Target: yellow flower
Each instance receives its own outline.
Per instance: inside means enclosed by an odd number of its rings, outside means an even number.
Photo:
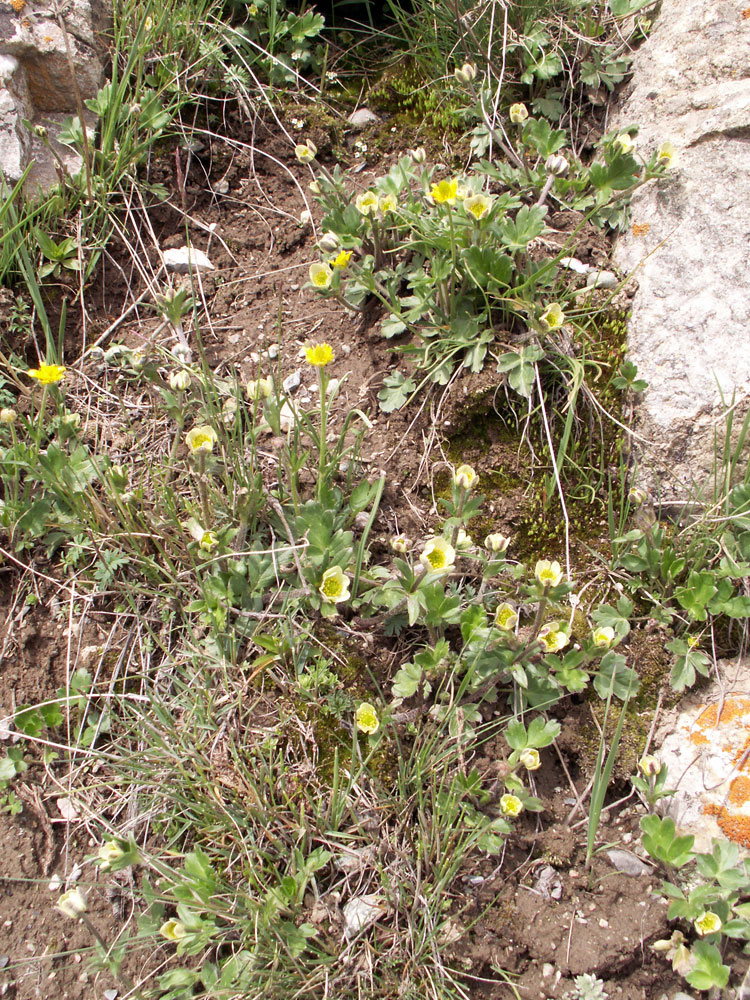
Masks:
[[[50,365],[43,363],[36,369],[31,369],[27,371],[27,375],[45,385],[55,384],[61,381],[65,377],[66,369],[64,366],[54,364]]]
[[[311,140],[307,140],[304,144],[299,144],[295,146],[295,155],[298,160],[303,163],[310,163],[315,157],[317,153],[317,148]]]
[[[361,214],[368,216],[372,216],[378,211],[379,201],[377,194],[372,191],[366,191],[355,198],[355,206]]]
[[[180,940],[186,936],[187,930],[183,924],[175,919],[172,919],[165,922],[159,929],[159,933],[169,941],[176,942]]]
[[[500,809],[503,814],[508,816],[515,817],[519,815],[523,808],[523,803],[518,797],[509,793],[505,793],[500,800]]]
[[[545,587],[555,587],[559,585],[563,579],[563,575],[561,567],[558,561],[551,562],[545,559],[537,561],[534,572],[536,578],[541,585]]]
[[[185,436],[185,440],[191,454],[202,453],[210,453],[218,440],[218,436],[212,427],[207,425],[203,425],[191,429]]]
[[[356,724],[359,731],[366,734],[374,734],[379,728],[380,723],[374,707],[370,703],[364,702],[358,706],[356,713]]]
[[[565,319],[565,315],[559,303],[553,303],[549,305],[540,318],[540,322],[545,330],[554,330],[561,327]]]
[[[514,103],[509,110],[509,114],[511,121],[515,124],[522,124],[528,119],[529,115],[528,109],[526,107],[524,103]]]
[[[437,184],[432,184],[431,193],[432,200],[437,204],[455,204],[458,194],[458,181],[454,179],[450,181],[443,180]]]
[[[452,545],[439,536],[427,541],[420,556],[420,561],[432,574],[443,575],[451,572],[455,563],[455,551]]]
[[[510,603],[505,602],[498,607],[495,616],[495,625],[499,628],[507,631],[511,631],[517,623],[519,618],[518,614]]]
[[[306,360],[311,365],[317,367],[324,367],[334,361],[333,348],[326,342],[312,345],[305,349]]]
[[[635,144],[631,136],[627,133],[621,133],[614,139],[614,145],[618,147],[623,154],[629,154],[634,150]]]
[[[540,630],[538,638],[543,643],[546,652],[554,653],[564,648],[569,643],[569,638],[567,634],[559,629],[559,624],[556,622],[551,622]]]
[[[386,194],[379,197],[379,209],[383,214],[395,211],[398,206],[398,202],[396,196],[392,194]]]
[[[501,554],[506,551],[510,543],[510,538],[505,536],[500,533],[491,533],[486,536],[484,543],[486,548],[493,553]]]
[[[609,626],[598,627],[592,634],[593,643],[598,647],[609,647],[613,642],[615,638],[615,631],[613,627]]]
[[[153,21],[151,16],[147,16],[144,21],[144,28],[146,32],[150,32],[153,27]]]
[[[520,763],[529,771],[537,770],[541,765],[541,760],[538,750],[534,748],[526,748],[521,753],[519,757]]]
[[[465,198],[463,202],[463,206],[466,212],[478,221],[482,220],[489,215],[492,207],[492,198],[482,194],[477,194]]]
[[[331,261],[332,267],[343,269],[347,267],[352,256],[352,251],[341,250],[335,258]]]
[[[704,936],[716,933],[722,928],[722,922],[719,916],[715,913],[711,911],[704,911],[699,917],[694,920],[694,927],[698,935]]]
[[[326,289],[330,286],[333,276],[333,270],[329,265],[318,262],[315,262],[310,265],[309,272],[310,281],[313,286],[321,290]]]
[[[461,464],[455,471],[453,475],[453,483],[457,486],[467,491],[471,489],[477,478],[475,470],[469,464]]]
[[[64,915],[73,919],[76,919],[87,910],[87,903],[86,898],[80,889],[74,888],[63,893],[59,898],[56,904],[56,908]]]
[[[330,568],[324,572],[319,588],[319,592],[323,598],[327,603],[336,604],[345,601],[350,597],[349,584],[349,578],[338,565]]]

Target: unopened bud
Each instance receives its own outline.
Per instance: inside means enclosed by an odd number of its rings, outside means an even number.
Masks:
[[[459,82],[468,83],[472,82],[476,78],[477,72],[476,66],[471,63],[467,62],[460,68],[456,68],[454,71],[454,76]]]
[[[318,245],[322,251],[330,253],[338,249],[340,245],[339,236],[334,232],[328,231],[320,238]]]
[[[0,423],[8,425],[12,425],[17,420],[17,412],[11,408],[7,407],[0,409]]]
[[[553,154],[547,158],[545,165],[546,171],[551,175],[557,177],[563,177],[567,175],[569,171],[569,164],[566,158],[560,154]]]

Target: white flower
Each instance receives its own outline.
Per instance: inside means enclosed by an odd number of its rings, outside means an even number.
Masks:
[[[613,627],[609,626],[603,626],[596,629],[592,634],[592,638],[596,647],[608,647],[614,642],[615,636],[615,631]]]
[[[461,464],[455,471],[453,475],[453,483],[463,489],[467,491],[471,489],[474,483],[477,478],[477,474],[471,466],[466,464]]]
[[[307,140],[304,144],[297,144],[295,147],[295,155],[298,160],[303,163],[310,163],[315,157],[317,153],[317,148],[311,140]]]
[[[555,587],[559,585],[563,578],[563,574],[559,561],[538,560],[535,566],[535,577],[540,584],[545,587]]]
[[[510,543],[510,538],[505,536],[500,533],[493,533],[486,536],[484,544],[489,551],[499,554],[504,553],[507,549]]]
[[[527,770],[532,771],[538,769],[541,765],[541,760],[538,750],[534,748],[525,748],[519,756],[519,761]]]
[[[168,379],[170,387],[175,391],[184,391],[190,386],[191,380],[191,376],[189,371],[183,369],[181,370],[171,372]]]
[[[349,584],[350,582],[348,577],[338,565],[330,568],[324,572],[319,588],[319,592],[323,598],[327,603],[336,604],[345,601],[350,597]]]

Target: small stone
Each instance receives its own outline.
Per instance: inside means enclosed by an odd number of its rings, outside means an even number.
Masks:
[[[347,344],[343,344],[345,345],[342,345],[341,350],[344,355],[345,356],[349,356],[351,353],[351,346]]]
[[[620,282],[616,275],[611,271],[603,270],[601,271],[589,273],[586,280],[586,284],[587,288],[600,288],[608,290],[612,290],[617,288]]]
[[[179,248],[169,249],[163,252],[163,258],[166,269],[174,273],[186,274],[193,270],[215,270],[214,266],[205,253],[195,248],[183,246]]]
[[[117,1000],[118,994],[118,989],[109,989],[104,991],[104,996],[105,1000]]]
[[[9,956],[3,954],[0,958],[0,969],[4,969],[8,965],[9,961]]]
[[[380,120],[378,116],[370,110],[366,108],[359,108],[350,114],[347,119],[348,123],[356,130],[361,130],[372,124],[376,123]]]
[[[69,822],[79,819],[80,815],[76,807],[71,799],[67,797],[60,797],[56,803],[59,811],[63,819]]]
[[[638,877],[642,875],[651,873],[651,868],[630,851],[614,848],[606,852],[611,864],[618,870],[631,877]]]
[[[591,269],[590,265],[584,263],[573,257],[562,257],[559,262],[561,266],[578,274],[587,274]]]
[[[229,193],[230,187],[229,183],[226,179],[222,179],[213,184],[213,190],[215,194],[225,195]]]
[[[609,926],[609,922],[604,918],[600,918],[598,923],[601,928],[608,928]]]
[[[270,360],[275,360],[279,355],[279,344],[273,344],[269,346],[267,354]]]
[[[542,970],[542,974],[544,978],[548,978],[554,974],[555,968],[551,963],[544,963]]]
[[[287,393],[292,392],[298,388],[301,383],[301,376],[299,371],[289,374],[282,384],[283,390]]]
[[[58,891],[62,885],[62,880],[59,874],[55,873],[49,883],[48,888],[50,892],[54,892]]]

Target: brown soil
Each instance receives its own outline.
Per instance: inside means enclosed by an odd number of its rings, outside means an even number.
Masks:
[[[473,414],[501,408],[506,388],[492,370],[459,380],[445,393],[433,392],[419,404],[388,416],[378,412],[376,397],[384,376],[403,364],[387,341],[304,288],[315,239],[312,228],[299,225],[309,173],[290,157],[287,141],[271,133],[256,137],[257,149],[218,150],[191,161],[183,193],[177,192],[172,157],[153,165],[152,179],[167,183],[175,206],[184,198],[192,242],[208,252],[217,270],[203,281],[211,318],[201,332],[209,364],[221,371],[236,370],[246,379],[257,374],[253,356],[278,343],[280,376],[301,370],[303,398],[313,380],[300,360],[300,348],[309,339],[329,341],[337,357],[329,372],[343,382],[334,421],[354,407],[371,414],[374,425],[365,442],[364,460],[369,474],[387,473],[387,490],[376,528],[381,538],[396,531],[418,534],[436,518],[434,474],[443,470],[451,445],[444,435],[466,429]],[[586,834],[566,775],[550,749],[537,792],[546,806],[538,820],[529,817],[501,859],[479,859],[454,887],[457,941],[445,943],[446,963],[462,971],[470,998],[559,998],[572,989],[572,977],[586,971],[604,979],[608,993],[623,1000],[650,999],[678,989],[681,982],[649,947],[655,939],[670,936],[663,900],[652,896],[658,877],[622,875],[603,856],[595,866],[591,885],[582,865]],[[84,817],[70,823],[61,817],[56,801],[66,792],[43,765],[41,748],[16,787],[24,807],[20,817],[0,816],[0,994],[20,999],[101,996],[114,985],[108,972],[96,976],[77,953],[92,942],[85,928],[57,915],[48,886],[54,873],[65,881],[93,848]],[[55,566],[38,559],[26,566],[8,562],[0,570],[3,621],[0,656],[0,718],[19,704],[43,701],[64,684],[72,650],[101,641],[109,626],[107,615],[90,607],[83,633],[67,634],[72,593]],[[486,440],[477,441],[470,430],[463,457],[484,473],[502,471],[516,482],[490,502],[494,528],[512,534],[529,512],[525,473],[529,461],[491,421]],[[68,361],[94,341],[143,289],[128,255],[113,243],[89,295],[85,346],[79,333],[68,347]],[[91,896],[93,921],[111,941],[130,919],[127,905],[114,916],[107,883],[95,883]],[[600,841],[636,846],[639,812],[632,799],[601,826]],[[179,212],[163,204],[148,213],[161,249],[185,243],[185,224]],[[150,312],[136,309],[111,339],[146,347],[158,323]],[[560,754],[580,791],[587,782],[574,741],[560,741]],[[602,235],[594,232],[580,252],[585,259],[602,260]],[[586,705],[569,705],[569,733],[590,717]],[[498,745],[476,764],[489,774],[502,751]],[[228,194],[214,195],[209,188],[223,178],[230,185]],[[361,189],[376,172],[368,168],[355,178]],[[84,865],[81,883],[95,877],[93,866]],[[552,224],[570,228],[576,221],[559,217]],[[388,156],[377,164],[377,175],[389,168]],[[205,226],[217,224],[209,247]],[[156,266],[154,247],[145,252]]]

